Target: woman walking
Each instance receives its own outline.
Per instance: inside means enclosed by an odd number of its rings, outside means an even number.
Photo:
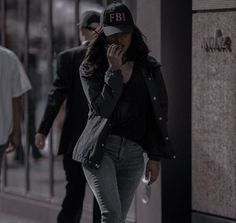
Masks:
[[[149,51],[141,33],[134,23],[129,9],[123,3],[111,3],[104,11],[101,17],[101,27],[96,38],[91,42],[84,61],[79,68],[83,87],[89,106],[88,122],[74,149],[73,159],[82,163],[83,169],[88,182],[99,204],[102,215],[102,223],[124,223],[127,213],[144,170],[143,152],[147,152],[149,160],[146,165],[145,173],[150,185],[158,178],[161,158],[174,158],[167,132],[167,94],[160,70],[160,64],[153,58],[148,55]]]

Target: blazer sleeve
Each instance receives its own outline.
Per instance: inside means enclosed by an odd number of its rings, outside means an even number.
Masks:
[[[145,137],[145,146],[144,148],[146,151],[149,159],[153,160],[160,161],[161,154],[159,152],[161,139],[160,138],[160,134],[161,134],[159,129],[157,126],[154,113],[152,109],[152,105],[150,100],[151,99],[147,98],[147,106],[146,104],[147,110],[147,125]]]
[[[43,134],[46,135],[48,134],[52,126],[54,120],[58,113],[60,108],[68,94],[68,92],[70,84],[69,75],[70,71],[68,66],[70,59],[71,54],[59,54],[58,58],[57,59],[56,73],[56,78],[50,91],[48,95],[46,109],[45,109],[43,117],[39,127],[38,132]]]
[[[98,76],[102,76],[97,73],[92,65],[86,62],[83,62],[80,67],[80,75],[83,89],[89,104],[89,105],[95,113],[97,115],[101,116],[105,118],[110,118],[122,92],[123,84],[123,78],[120,70],[115,71],[108,69],[104,75],[104,79]]]
[[[160,104],[163,114],[162,114],[164,119],[167,121],[168,119],[168,96],[167,91],[164,80],[163,75],[161,69],[161,65],[154,57],[150,56],[148,56],[149,70],[151,73],[154,79],[156,87],[157,92],[159,96],[159,100]]]
[[[156,68],[154,72],[155,72],[156,79],[157,85],[158,94],[160,97],[159,96],[160,104],[161,108],[163,112],[163,117],[165,120],[166,122],[168,119],[168,96],[167,91],[163,77],[162,72],[159,66],[158,68]]]

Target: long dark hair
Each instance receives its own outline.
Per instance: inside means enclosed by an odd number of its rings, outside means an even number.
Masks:
[[[108,61],[106,55],[106,51],[108,47],[109,43],[107,40],[102,28],[98,28],[100,29],[96,30],[97,35],[96,36],[90,43],[85,57],[85,61],[95,65],[100,71],[103,71],[107,69],[108,65]],[[145,39],[146,39],[137,26],[134,25],[132,36],[131,43],[127,51],[126,56],[128,60],[133,60],[133,61],[142,63],[142,64],[147,62],[147,57],[149,52],[150,52],[147,45],[144,40]]]

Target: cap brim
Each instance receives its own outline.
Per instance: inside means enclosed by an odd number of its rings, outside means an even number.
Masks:
[[[104,26],[103,29],[105,35],[108,36],[119,33],[123,32],[127,33],[131,33],[133,31],[133,27],[128,25],[121,25],[117,26]]]

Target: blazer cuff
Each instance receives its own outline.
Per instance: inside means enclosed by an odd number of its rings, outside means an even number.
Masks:
[[[157,156],[148,154],[148,157],[150,160],[161,161],[161,158]]]
[[[40,133],[46,136],[47,136],[51,128],[50,124],[44,122],[42,123],[41,123],[38,129],[37,133]]]

